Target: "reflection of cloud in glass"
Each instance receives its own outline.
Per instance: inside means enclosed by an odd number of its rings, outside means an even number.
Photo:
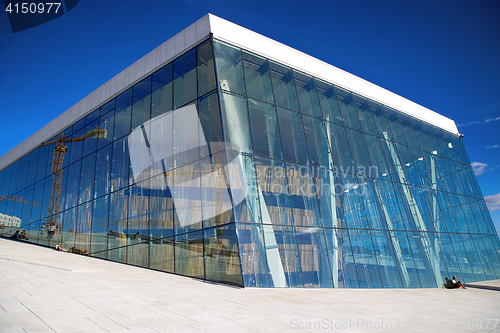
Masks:
[[[186,207],[186,194],[190,191],[196,191],[193,187],[214,187],[219,192],[218,196],[203,201],[203,220],[209,219],[224,212],[216,208],[218,204],[230,202],[232,197],[232,207],[246,199],[246,188],[240,184],[245,184],[245,180],[241,155],[237,154],[224,165],[214,162],[212,170],[203,170],[181,167],[171,171],[175,167],[193,162],[200,158],[200,148],[206,147],[207,144],[195,104],[191,104],[156,117],[146,122],[132,131],[128,137],[128,142],[130,153],[130,160],[134,180],[137,181],[148,178],[152,170],[160,170],[165,176],[169,171],[181,177],[175,177],[174,185],[176,189],[170,188],[175,207]],[[193,219],[188,209],[176,209],[180,227],[183,227],[200,222]],[[224,178],[228,178],[228,189]],[[157,187],[151,183],[152,189]],[[195,182],[191,180],[201,178]],[[224,205],[228,209],[232,208]]]

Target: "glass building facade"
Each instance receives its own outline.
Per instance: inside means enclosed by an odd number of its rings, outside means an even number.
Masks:
[[[273,60],[209,37],[107,101],[70,126],[0,171],[0,234],[10,236],[17,230],[26,230],[26,241],[52,247],[58,243],[76,253],[182,275],[247,287],[344,288],[415,288],[441,287],[445,278],[454,275],[466,283],[500,278],[500,242],[461,139],[456,135],[377,102]]]

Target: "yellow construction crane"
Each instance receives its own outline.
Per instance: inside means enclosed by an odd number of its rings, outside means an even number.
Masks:
[[[47,230],[54,231],[57,224],[58,218],[59,207],[61,195],[63,172],[62,167],[65,154],[68,150],[66,143],[82,141],[93,136],[96,139],[105,139],[107,136],[107,132],[106,128],[102,129],[96,125],[96,126],[80,137],[72,138],[68,136],[64,136],[64,132],[62,132],[57,139],[43,143],[42,146],[45,146],[55,144],[51,173],[53,175],[51,196],[47,216]]]

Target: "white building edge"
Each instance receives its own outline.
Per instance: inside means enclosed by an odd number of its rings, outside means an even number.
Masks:
[[[450,132],[458,135],[458,130],[454,121],[396,94],[358,77],[297,50],[211,14],[207,14],[197,21],[147,54],[94,91],[0,158],[0,169],[4,168],[35,148],[41,143],[49,139],[68,126],[79,120],[111,98],[117,95],[130,86],[158,69],[212,34],[214,38],[221,40],[276,61],[285,64],[321,79],[347,89],[360,95],[376,101]]]

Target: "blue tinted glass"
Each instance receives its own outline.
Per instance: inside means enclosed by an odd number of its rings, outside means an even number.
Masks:
[[[247,103],[246,98],[235,95],[223,93],[220,95],[221,103],[221,113],[223,121],[224,133],[227,148],[245,152],[251,152],[251,137],[247,107]]]
[[[318,189],[314,177],[318,175],[313,175],[313,171],[310,167],[288,163],[286,165],[287,172],[288,188],[291,200],[291,204],[293,213],[295,226],[322,226],[317,199],[317,193]]]
[[[372,238],[369,230],[349,230],[349,235],[351,242],[352,250],[356,267],[356,271],[358,276],[359,284],[361,288],[382,288],[382,283],[375,252],[373,247]]]
[[[212,90],[216,88],[215,75],[214,60],[212,43],[211,39],[204,44],[197,47],[197,62],[198,84],[198,96],[201,96]]]
[[[109,196],[104,196],[94,201],[93,201],[92,224],[91,252],[93,256],[107,259],[107,252],[103,252],[107,250],[108,220],[109,208]]]
[[[298,111],[299,109],[297,97],[297,94],[291,69],[287,67],[281,65],[270,61],[270,70],[274,94],[275,101],[276,105],[282,107],[293,110]]]
[[[127,263],[128,263],[140,266],[148,267],[149,247],[145,241],[147,241],[150,233],[149,230],[149,220],[148,207],[149,187],[149,179],[135,184],[129,187],[128,210],[128,223],[127,228],[128,232],[127,236],[127,245],[134,245],[128,249],[127,256]]]
[[[364,138],[363,133],[353,130],[349,128],[345,128],[346,132],[354,163],[356,167],[356,173],[362,175],[367,175],[371,169],[371,163],[366,145]]]
[[[171,110],[173,106],[172,77],[172,64],[170,63],[154,73],[152,77],[152,104],[151,117],[154,118],[158,116]]]
[[[367,99],[363,97],[357,95],[353,95],[355,104],[360,122],[362,130],[367,133],[374,135],[378,134],[375,123],[370,106]]]
[[[196,50],[193,49],[175,60],[173,67],[173,91],[174,109],[178,108],[196,99],[197,95],[196,59]]]
[[[274,102],[269,71],[269,65],[266,59],[260,57],[243,51],[243,62],[245,77],[247,96],[255,99],[269,103],[273,103]]]
[[[200,146],[203,141],[205,141],[207,145],[207,149],[200,147],[201,158],[207,154],[211,154],[221,150],[224,148],[224,142],[220,111],[219,106],[219,99],[216,91],[213,93],[198,100],[198,105],[199,119],[204,136],[200,136]]]
[[[392,183],[387,181],[377,180],[377,186],[374,188],[379,201],[380,201],[383,212],[385,224],[389,230],[405,230],[405,224],[404,219],[401,212],[394,188]]]
[[[360,122],[359,121],[356,110],[352,94],[347,91],[337,87],[335,87],[335,90],[339,104],[345,127],[349,127],[357,130],[361,130]]]
[[[116,140],[130,133],[131,125],[131,116],[132,94],[132,88],[131,88],[116,97],[116,109],[114,119],[114,134],[113,138]]]
[[[317,181],[317,192],[318,192],[317,196],[319,204],[320,213],[322,218],[323,226],[326,227],[337,227],[341,226],[341,220],[343,216],[340,194],[338,190],[339,185],[333,171],[325,169],[318,169],[319,178]]]
[[[403,268],[397,262],[401,262],[398,258],[398,252],[394,249],[392,240],[388,231],[370,231],[374,247],[374,254],[376,255],[377,259],[383,287],[386,288],[399,288],[403,287],[400,274],[400,270]]]
[[[253,144],[253,150],[254,154],[277,159],[282,159],[282,150],[279,132],[277,116],[275,107],[272,105],[264,103],[251,99],[249,99],[249,110],[251,127]]]
[[[132,129],[142,125],[151,118],[151,75],[145,79],[134,85],[133,90],[133,96],[132,119]]]
[[[335,229],[325,228],[324,230],[332,274],[334,287],[339,288],[358,288],[359,284],[351,246],[347,231],[347,229]]]
[[[315,80],[316,84],[321,107],[323,116],[324,119],[330,122],[333,122],[342,125],[343,123],[342,116],[340,112],[340,108],[335,93],[333,85],[323,82],[324,81]]]
[[[351,154],[344,127],[331,123],[326,123],[326,131],[329,138],[329,142],[332,154],[333,161],[334,165],[334,169],[342,172],[351,173],[355,173],[355,169],[353,164],[353,160]]]
[[[283,148],[283,153],[285,161],[289,161],[295,163],[306,164],[308,160],[308,154],[304,132],[302,121],[300,113],[287,110],[278,107],[277,111],[281,140]]]
[[[262,226],[253,224],[240,224],[236,224],[239,247],[244,284],[245,287],[269,287],[269,277],[267,269],[267,265],[266,254],[262,230]]]
[[[304,74],[294,71],[295,82],[299,101],[300,107],[301,112],[321,119],[322,115],[318,95],[316,91],[315,83],[313,78]]]
[[[205,278],[212,281],[229,283],[241,286],[243,285],[242,273],[239,256],[235,223],[228,225],[204,230],[203,235],[205,266]]]
[[[262,194],[260,201],[263,223],[285,224],[293,224],[293,216],[287,184],[286,170],[283,162],[255,156],[255,166],[257,179],[259,186],[259,190]]]
[[[179,235],[175,237],[175,273],[183,275],[201,278],[205,277],[203,254],[203,236],[202,231],[195,232]]]
[[[303,282],[302,273],[297,245],[295,232],[291,226],[263,225],[263,230],[268,264],[270,281],[270,287],[303,287]]]
[[[372,110],[373,115],[379,136],[384,139],[394,141],[393,135],[383,106],[375,102],[370,100],[369,103]]]
[[[387,117],[389,123],[391,128],[394,139],[397,142],[404,145],[407,145],[407,143],[403,128],[400,121],[398,116],[398,112],[396,110],[386,107],[385,110]]]
[[[110,186],[110,191],[112,192],[122,188],[129,184],[129,151],[127,141],[127,137],[125,137],[113,143],[113,147],[111,167]]]
[[[315,288],[333,288],[333,284],[331,270],[329,262],[323,229],[319,228],[312,228],[296,227],[297,239],[297,243],[299,252],[304,283],[304,287]]]
[[[88,201],[93,198],[94,190],[94,173],[96,170],[96,154],[94,153],[82,159],[81,175],[80,179],[79,188],[80,197],[79,198],[79,203],[83,203]]]
[[[369,228],[364,209],[360,186],[359,185],[356,176],[338,172],[338,185],[336,189],[340,195],[344,213],[344,219],[342,227],[355,228]]]
[[[449,234],[451,242],[455,252],[457,262],[460,268],[463,278],[462,282],[465,283],[475,282],[476,280],[471,266],[471,262],[464,247],[461,236],[462,235],[458,234],[451,233]],[[455,273],[450,270],[450,274],[456,275]]]
[[[305,135],[309,152],[310,160],[312,167],[321,167],[331,169],[333,168],[333,160],[330,153],[330,148],[328,145],[328,138],[326,135],[325,128],[323,122],[319,119],[304,115],[302,116],[304,127]]]
[[[239,94],[245,94],[245,88],[241,50],[214,40],[214,50],[219,88],[228,91]]]
[[[486,275],[486,280],[493,280],[497,278],[494,270],[493,265],[495,258],[491,261],[492,254],[487,250],[483,241],[483,236],[475,234],[477,235],[470,235],[474,243],[477,257],[481,260],[481,264],[484,271],[485,277]]]
[[[195,230],[202,229],[202,210],[201,203],[202,195],[201,191],[200,166],[200,161],[195,162],[176,169],[173,172],[173,190],[171,190],[175,207],[174,222],[175,233],[178,234]]]
[[[421,286],[418,274],[418,267],[415,263],[411,247],[414,244],[409,242],[406,232],[395,232],[391,231],[390,233],[393,246],[396,254],[397,262],[400,269],[401,276],[403,287],[408,288],[420,288]]]
[[[420,149],[420,146],[414,130],[412,124],[412,120],[409,116],[402,113],[399,113],[399,118],[405,134],[405,136],[407,140],[408,146],[409,146],[416,149]]]

